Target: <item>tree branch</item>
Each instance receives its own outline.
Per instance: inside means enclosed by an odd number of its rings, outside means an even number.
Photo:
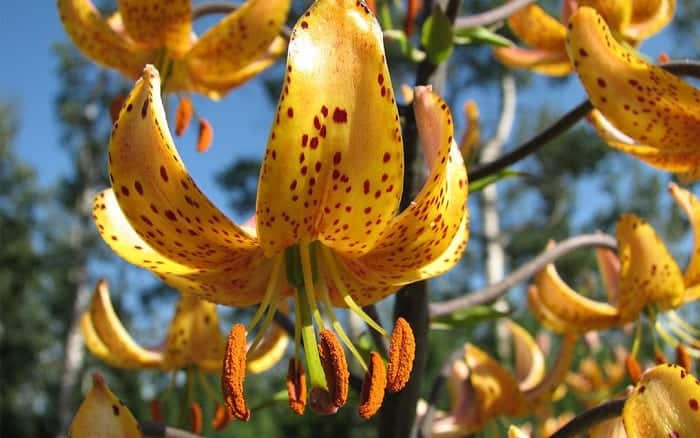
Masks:
[[[565,438],[578,436],[588,430],[588,428],[601,422],[621,415],[626,399],[622,398],[609,401],[585,411],[574,418],[551,436],[551,438]]]

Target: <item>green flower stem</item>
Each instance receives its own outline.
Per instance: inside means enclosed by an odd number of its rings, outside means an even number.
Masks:
[[[311,388],[318,387],[327,390],[327,385],[324,372],[320,360],[313,322],[309,310],[309,302],[303,289],[297,289],[297,294],[299,305],[297,310],[301,320],[301,334],[303,341],[305,356],[311,384]]]

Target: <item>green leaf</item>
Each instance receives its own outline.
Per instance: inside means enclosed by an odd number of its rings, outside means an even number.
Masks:
[[[490,321],[499,318],[509,316],[511,312],[504,312],[496,310],[491,306],[482,305],[478,306],[474,306],[458,310],[454,312],[436,318],[431,321],[431,329],[446,330],[457,328],[467,328],[482,322]]]
[[[469,192],[474,193],[478,192],[482,190],[486,187],[494,183],[504,179],[518,177],[523,177],[530,176],[528,173],[516,171],[508,169],[504,169],[496,173],[474,181],[469,184]]]
[[[426,52],[428,59],[435,65],[442,63],[448,59],[453,49],[453,29],[452,24],[444,12],[440,7],[435,6],[430,17],[424,22],[421,34],[421,42]]]
[[[472,43],[483,43],[499,47],[510,47],[514,45],[513,42],[490,29],[485,27],[475,27],[471,28],[458,29],[454,34],[454,38],[453,39],[454,43],[460,45]]]

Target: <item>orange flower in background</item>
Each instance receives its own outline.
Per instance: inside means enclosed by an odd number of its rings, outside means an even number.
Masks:
[[[573,69],[566,50],[567,24],[571,15],[578,7],[585,6],[596,9],[608,23],[615,38],[629,45],[635,46],[659,31],[670,22],[675,12],[675,0],[621,0],[617,1],[599,0],[563,0],[560,20],[551,16],[536,4],[529,4],[508,18],[508,23],[510,30],[530,48],[508,47],[494,49],[494,53],[497,59],[506,66],[530,69],[538,73],[553,76],[565,76],[571,73]]]
[[[192,91],[217,99],[273,64],[284,51],[286,44],[279,34],[287,16],[291,0],[249,0],[199,37],[192,32],[192,2],[188,0],[118,0],[118,12],[107,18],[102,17],[91,0],[58,0],[58,10],[67,33],[79,49],[89,58],[100,65],[117,70],[130,79],[138,78],[146,64],[155,64],[165,73],[165,92]]]
[[[452,268],[459,260],[468,240],[467,188],[466,169],[453,135],[453,120],[447,105],[427,87],[416,88],[414,108],[429,171],[427,182],[409,208],[397,215],[403,180],[403,147],[399,119],[383,49],[381,29],[365,4],[350,0],[318,0],[296,25],[290,42],[285,81],[260,174],[254,227],[240,226],[229,220],[205,197],[188,174],[172,142],[161,102],[159,73],[149,65],[128,98],[113,131],[109,150],[111,187],[95,199],[94,217],[104,241],[126,260],[151,271],[176,289],[217,303],[234,306],[261,305],[246,329],[235,325],[229,338],[222,382],[231,411],[237,418],[248,419],[243,393],[245,337],[262,320],[262,327],[254,342],[264,333],[281,301],[294,298],[298,332],[295,359],[300,355],[303,340],[312,409],[324,413],[335,412],[345,401],[348,376],[341,342],[368,372],[369,394],[377,394],[370,383],[381,381],[377,359],[368,367],[336,319],[333,306],[348,307],[385,336],[385,331],[360,308],[384,298],[408,283],[434,277]],[[415,346],[409,325],[399,318],[394,332],[387,375],[387,388],[399,391],[409,378]],[[328,326],[317,303],[321,304],[331,322]]]

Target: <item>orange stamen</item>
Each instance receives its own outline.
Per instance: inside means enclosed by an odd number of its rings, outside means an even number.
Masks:
[[[321,362],[327,382],[330,399],[335,407],[340,408],[346,403],[348,395],[349,383],[349,372],[343,348],[332,331],[325,329],[320,332],[319,353]]]
[[[367,419],[371,418],[378,411],[382,404],[384,397],[387,380],[386,371],[383,360],[377,352],[370,353],[370,359],[367,371],[364,378],[360,396],[359,414],[362,418]]]
[[[393,393],[402,390],[409,380],[412,370],[415,354],[416,343],[411,327],[405,319],[400,317],[395,324],[394,330],[391,336],[389,356],[389,362],[387,374],[387,390]]]
[[[670,57],[667,53],[663,52],[659,53],[657,60],[659,64],[664,64],[669,62],[670,61]]]
[[[160,400],[156,399],[154,399],[150,401],[150,405],[151,419],[156,422],[161,423],[163,422],[162,412],[161,408],[161,404]]]
[[[246,330],[243,324],[238,323],[233,325],[228,337],[223,364],[221,383],[225,402],[232,416],[242,421],[248,421],[250,417],[250,411],[247,407],[244,397],[243,384],[245,376],[246,364]]]
[[[224,405],[219,405],[217,404],[214,417],[212,421],[212,427],[216,430],[223,430],[230,422],[233,419]]]
[[[196,434],[201,434],[202,428],[202,412],[201,407],[198,402],[193,402],[190,404],[191,426],[191,431]]]
[[[654,354],[655,358],[654,359],[656,364],[658,365],[668,363],[668,361],[663,352],[659,350],[656,350]]]
[[[625,360],[625,366],[627,371],[628,377],[629,375],[631,381],[635,384],[641,379],[642,372],[641,367],[635,356],[628,355]]]
[[[197,151],[202,153],[208,150],[213,140],[213,129],[210,123],[204,118],[199,118],[199,130],[197,146]]]
[[[188,97],[181,97],[178,105],[176,110],[175,121],[175,134],[179,136],[183,135],[186,131],[190,123],[193,113],[193,107],[191,102]]]
[[[299,415],[303,415],[305,409],[307,393],[306,376],[303,366],[300,360],[292,358],[289,362],[287,377],[287,388],[289,400],[289,405],[292,411]]]
[[[687,371],[689,372],[692,365],[690,356],[686,348],[682,344],[678,344],[675,349],[676,353],[676,363]]]

